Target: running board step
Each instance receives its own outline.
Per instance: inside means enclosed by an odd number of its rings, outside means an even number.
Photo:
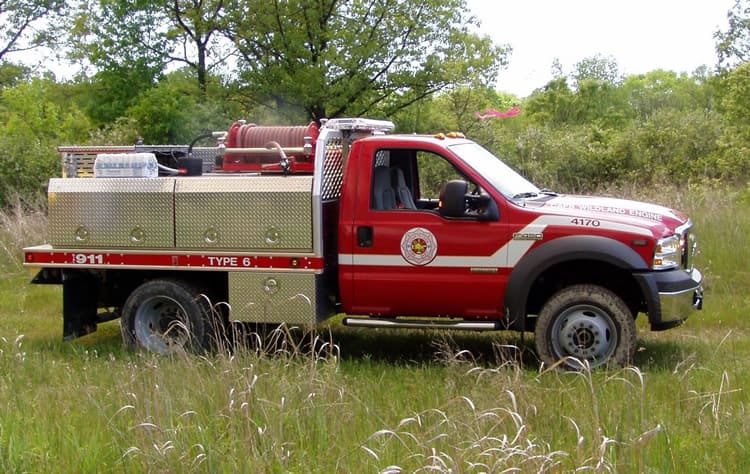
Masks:
[[[117,311],[107,311],[109,312],[105,312],[97,313],[97,323],[102,323],[106,322],[111,321],[120,317],[122,315]]]
[[[483,331],[491,331],[503,329],[501,325],[498,321],[460,321],[426,320],[391,319],[383,318],[356,318],[348,317],[343,319],[344,326],[357,327],[380,328],[401,328],[442,329],[453,329]]]

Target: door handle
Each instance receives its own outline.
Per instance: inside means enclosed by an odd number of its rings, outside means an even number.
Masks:
[[[372,226],[357,226],[357,241],[359,247],[373,247],[373,230]]]

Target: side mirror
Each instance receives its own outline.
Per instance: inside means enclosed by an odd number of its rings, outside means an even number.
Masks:
[[[468,194],[469,183],[462,180],[451,180],[445,184],[440,194],[439,212],[443,217],[452,218],[470,217],[485,221],[495,221],[499,220],[499,210],[495,201],[488,194]]]
[[[478,220],[487,221],[499,221],[500,218],[499,209],[496,202],[488,195],[485,194],[480,196],[476,209]]]
[[[466,213],[466,192],[469,188],[469,183],[456,179],[446,182],[440,192],[440,202],[438,206],[441,216],[446,217],[463,217]]]
[[[439,211],[443,217],[449,217],[453,218],[464,217],[466,213],[466,194],[468,190],[468,182],[460,180],[451,180],[446,183],[440,192]]]

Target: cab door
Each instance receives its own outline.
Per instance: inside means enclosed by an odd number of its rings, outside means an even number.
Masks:
[[[352,255],[345,257],[346,263],[351,263],[351,298],[348,312],[356,314],[416,316],[421,315],[498,319],[502,317],[502,294],[508,276],[507,257],[503,248],[508,239],[508,227],[503,221],[503,208],[498,208],[498,218],[490,220],[468,214],[457,218],[443,217],[438,209],[439,189],[450,179],[464,179],[474,191],[482,189],[480,177],[471,177],[471,170],[464,169],[436,150],[403,147],[377,148],[374,143],[364,151],[372,156],[370,171],[359,170],[364,175],[359,184],[369,181],[370,194],[359,193],[352,230]],[[490,197],[498,207],[501,203],[496,197]]]

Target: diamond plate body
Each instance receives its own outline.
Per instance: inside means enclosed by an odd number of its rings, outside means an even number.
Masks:
[[[229,301],[231,308],[230,319],[234,321],[295,324],[300,325],[313,325],[333,313],[325,303],[325,298],[321,290],[322,286],[320,282],[322,275],[309,273],[273,272],[230,272],[229,277]]]
[[[285,250],[289,251],[312,252],[312,176],[232,176],[226,177],[208,176],[204,177],[177,179],[175,190],[175,240],[178,248],[200,248],[233,249],[268,252]]]
[[[174,246],[173,227],[173,199],[174,179],[170,178],[111,178],[93,178],[89,179],[51,179],[48,190],[49,208],[49,230],[50,242],[54,247],[91,248],[170,248]]]
[[[330,137],[325,144],[325,150],[323,168],[323,173],[321,187],[321,198],[323,202],[339,199],[343,181],[342,142],[341,137]]]
[[[215,169],[215,162],[217,155],[219,155],[219,147],[194,147],[192,151],[193,156],[202,160],[203,164],[202,169],[204,173],[211,172]]]

